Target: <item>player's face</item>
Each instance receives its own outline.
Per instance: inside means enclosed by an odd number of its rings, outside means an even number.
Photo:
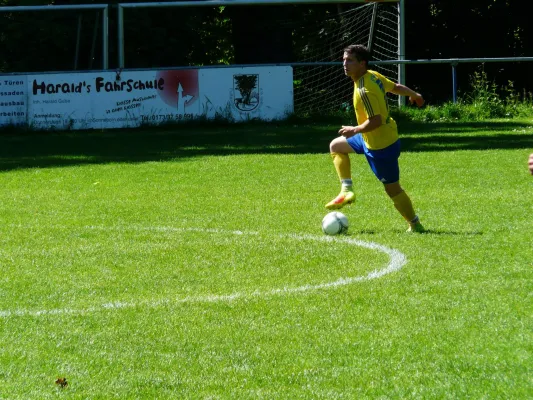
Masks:
[[[364,62],[361,62],[356,59],[355,55],[350,54],[345,52],[343,56],[343,66],[345,75],[351,77],[358,77],[363,75],[366,71],[366,67]]]

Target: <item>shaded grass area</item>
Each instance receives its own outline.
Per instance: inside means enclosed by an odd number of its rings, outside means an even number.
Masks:
[[[161,161],[209,155],[258,154],[290,154],[327,153],[330,141],[335,138],[342,121],[335,120],[326,125],[295,123],[266,124],[258,123],[217,126],[209,125],[170,125],[165,127],[122,130],[95,131],[55,132],[4,131],[0,138],[0,170],[10,170],[20,168],[38,168],[116,162],[132,162]],[[399,123],[403,152],[502,149],[520,149],[533,148],[533,120],[498,120],[482,122],[452,122],[426,123],[407,121]]]

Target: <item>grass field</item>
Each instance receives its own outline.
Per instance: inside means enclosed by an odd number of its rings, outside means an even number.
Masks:
[[[533,399],[533,178],[526,170],[527,155],[533,151],[533,122],[520,120],[476,123],[401,124],[403,153],[400,159],[403,186],[410,195],[428,232],[422,235],[405,234],[406,225],[361,157],[351,158],[358,201],[343,210],[351,224],[348,235],[328,241],[319,228],[325,205],[340,189],[327,148],[338,127],[322,125],[247,125],[232,127],[203,126],[122,131],[0,134],[0,399],[376,399]],[[56,383],[57,378],[67,379],[64,387]]]

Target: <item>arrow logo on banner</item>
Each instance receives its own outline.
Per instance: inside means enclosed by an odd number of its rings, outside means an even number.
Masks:
[[[178,84],[177,93],[178,93],[177,108],[178,114],[185,114],[185,103],[189,101],[194,97],[190,95],[187,95],[183,96],[183,88],[181,84],[181,83]]]

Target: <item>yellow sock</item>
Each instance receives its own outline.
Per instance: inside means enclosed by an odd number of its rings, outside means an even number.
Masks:
[[[395,207],[404,218],[407,222],[414,223],[417,217],[413,208],[412,203],[408,195],[403,190],[401,193],[391,198],[393,202]]]
[[[341,153],[337,153],[333,152],[331,154],[335,168],[340,179],[342,181],[346,179],[351,179],[351,168],[350,159],[348,154]]]

